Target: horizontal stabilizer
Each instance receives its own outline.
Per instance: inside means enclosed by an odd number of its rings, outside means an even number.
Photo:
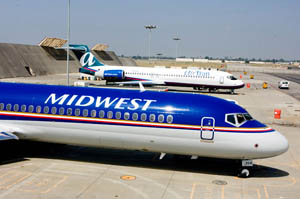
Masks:
[[[18,137],[11,133],[4,132],[0,132],[0,141],[3,140],[10,140],[14,139],[18,140]]]

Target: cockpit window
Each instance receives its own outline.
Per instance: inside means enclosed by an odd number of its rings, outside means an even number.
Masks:
[[[226,114],[225,118],[225,122],[226,122],[234,126],[238,127],[245,123],[246,121],[253,120],[253,119],[249,113],[234,113],[230,114]]]
[[[232,75],[226,77],[229,79],[232,80],[237,80],[237,78]]]
[[[244,116],[242,115],[244,114],[236,114],[238,124],[239,123],[240,124],[244,122],[245,120]]]
[[[253,120],[252,116],[250,114],[246,113],[245,115],[244,113],[244,116],[247,121],[252,120]]]
[[[235,121],[235,115],[233,114],[229,114],[231,115],[227,115],[226,120],[227,122],[232,124],[235,125],[236,124]]]

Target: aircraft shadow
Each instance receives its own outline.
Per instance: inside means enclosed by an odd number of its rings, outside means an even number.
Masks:
[[[200,157],[196,160],[191,160],[189,156],[167,155],[161,160],[159,160],[159,154],[157,153],[137,151],[110,149],[84,147],[56,144],[27,141],[19,141],[17,142],[8,142],[8,144],[1,144],[0,150],[1,148],[6,147],[5,151],[10,151],[6,156],[0,156],[0,164],[7,164],[20,161],[26,161],[32,158],[59,159],[64,160],[96,163],[114,165],[146,168],[170,170],[186,172],[209,174],[213,175],[236,176],[237,174],[237,165],[235,160],[207,158]],[[287,176],[290,174],[285,171],[276,168],[268,167],[261,165],[254,165],[252,173],[252,177],[257,178],[275,178]]]

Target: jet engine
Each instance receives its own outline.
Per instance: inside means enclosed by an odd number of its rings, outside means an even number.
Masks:
[[[100,70],[95,73],[95,76],[97,76],[101,78],[102,80],[115,81],[119,81],[124,79],[125,77],[125,72],[122,70]]]

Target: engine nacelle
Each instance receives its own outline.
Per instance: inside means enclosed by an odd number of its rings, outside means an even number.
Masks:
[[[100,70],[95,73],[95,76],[97,76],[101,78],[102,80],[115,81],[119,81],[124,79],[125,77],[125,72],[122,70]]]

